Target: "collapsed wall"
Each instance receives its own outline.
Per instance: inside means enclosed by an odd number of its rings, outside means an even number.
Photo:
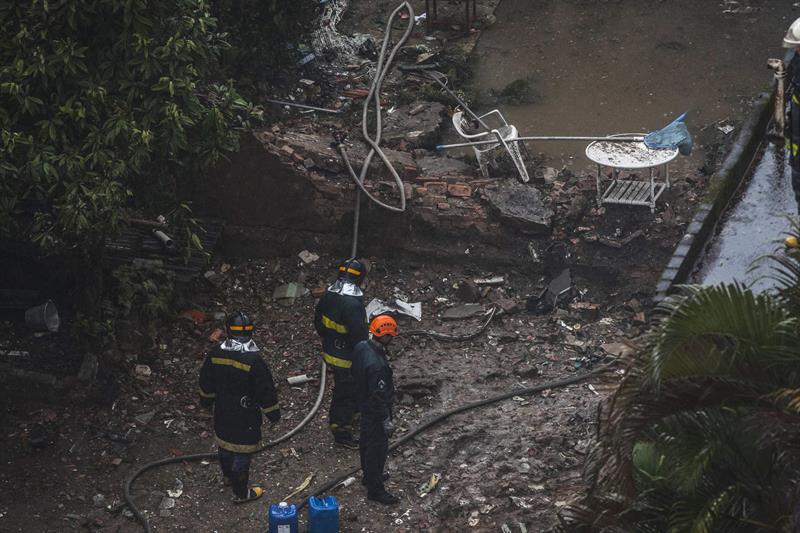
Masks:
[[[327,235],[333,238],[350,239],[356,188],[335,145],[332,130],[318,124],[296,122],[263,129],[246,136],[240,151],[200,180],[190,193],[196,207],[202,213],[222,220],[230,226],[228,234],[243,237],[252,245],[254,240],[264,239],[287,230]],[[400,214],[381,209],[362,196],[363,235],[382,231],[389,223],[398,242],[420,233],[434,233],[440,237],[463,236],[490,241],[500,236],[502,221],[509,221],[513,227],[525,233],[548,233],[552,211],[544,204],[545,200],[533,186],[519,184],[514,177],[485,178],[477,174],[475,165],[433,151],[448,120],[445,105],[433,102],[416,103],[398,108],[387,116],[382,145],[384,152],[402,179],[407,201],[407,212]],[[393,206],[399,203],[397,186],[387,168],[375,156],[365,184],[367,190]],[[368,150],[359,139],[346,142],[351,163],[356,169],[360,169]]]

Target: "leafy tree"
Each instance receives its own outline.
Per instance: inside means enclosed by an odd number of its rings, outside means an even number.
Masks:
[[[85,276],[86,271],[95,272],[104,239],[124,225],[129,209],[175,198],[176,179],[190,175],[237,148],[240,133],[258,113],[236,92],[231,83],[220,80],[219,55],[227,46],[216,29],[217,25],[204,0],[23,0],[0,2],[0,131],[0,237],[36,244],[41,251],[68,259],[88,287],[97,283],[97,276]]]
[[[776,294],[755,294],[738,284],[687,288],[685,293],[661,304],[659,320],[646,339],[643,351],[631,361],[625,379],[601,414],[598,438],[587,459],[587,472],[591,490],[586,500],[568,511],[568,531],[721,532],[796,531],[800,528],[800,445],[800,277],[800,251],[794,249],[772,258],[780,291]]]
[[[220,20],[220,29],[225,32],[227,41],[232,45],[224,54],[223,58],[226,65],[237,79],[246,79],[256,82],[272,77],[279,71],[275,70],[295,58],[293,51],[299,38],[315,19],[320,3],[313,1],[263,0],[211,0],[212,13]]]

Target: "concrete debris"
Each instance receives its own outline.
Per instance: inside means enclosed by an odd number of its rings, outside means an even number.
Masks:
[[[134,368],[135,373],[137,376],[148,377],[152,375],[152,369],[147,365],[141,364],[137,364]]]
[[[490,205],[499,217],[501,221],[527,234],[550,234],[552,225],[553,210],[544,204],[543,195],[533,186],[523,184],[515,180],[506,180],[494,189],[486,189],[484,193]]]
[[[94,496],[93,495],[92,501],[93,505],[98,508],[102,508],[106,506],[108,504],[104,495],[100,493],[99,493]]]
[[[319,259],[319,255],[318,255],[307,250],[302,250],[297,256],[302,260],[304,264],[310,264],[315,262]]]
[[[274,301],[292,301],[309,293],[309,290],[300,283],[293,282],[285,284],[279,286],[274,289],[272,297]]]
[[[167,490],[167,495],[171,498],[179,498],[183,493],[184,486],[183,482],[179,479],[175,477],[175,488],[171,490]]]
[[[402,140],[406,140],[410,148],[421,148],[434,149],[439,139],[441,130],[446,114],[446,107],[438,102],[429,102],[421,103],[418,102],[397,107],[395,112],[388,116],[385,120],[383,138],[391,147]]]
[[[164,497],[161,501],[159,507],[160,509],[164,510],[169,509],[173,509],[175,506],[175,499],[172,497]]]
[[[375,316],[385,313],[393,313],[411,317],[418,321],[422,321],[422,306],[421,302],[408,303],[400,299],[394,299],[394,304],[390,305],[379,299],[374,299],[367,305],[366,310],[368,320]]]
[[[554,182],[558,176],[558,171],[551,167],[545,167],[542,172],[543,178],[546,184],[550,184]]]

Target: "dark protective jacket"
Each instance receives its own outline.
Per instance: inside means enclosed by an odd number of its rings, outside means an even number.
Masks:
[[[791,76],[787,93],[788,100],[784,134],[786,143],[786,148],[789,153],[790,159],[790,164],[793,169],[800,171],[800,60],[800,56],[796,52],[789,66]]]
[[[322,338],[323,352],[323,359],[330,365],[342,368],[350,368],[352,361],[352,349],[359,342],[367,339],[368,333],[365,308],[363,302],[363,296],[357,296],[338,293],[329,289],[323,295],[318,302],[315,310],[314,325],[317,332]]]
[[[277,394],[272,375],[261,354],[252,341],[243,344],[228,340],[209,352],[203,364],[200,373],[200,388],[201,404],[207,407],[214,406],[214,428],[216,440],[219,447],[236,453],[252,453],[260,447],[261,435],[262,413],[273,423],[280,419],[280,413]]]
[[[394,395],[393,374],[387,360],[384,348],[367,339],[356,344],[353,351],[353,361],[351,372],[356,383],[357,398],[359,403],[362,418],[370,418],[381,421],[392,418]]]

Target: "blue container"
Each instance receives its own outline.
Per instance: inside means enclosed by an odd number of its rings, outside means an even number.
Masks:
[[[309,498],[309,506],[308,533],[339,533],[339,506],[336,497],[332,496],[326,496],[322,498],[317,498],[313,496]]]
[[[274,504],[270,506],[269,513],[269,533],[298,533],[298,518],[296,506],[282,501],[280,504]]]

